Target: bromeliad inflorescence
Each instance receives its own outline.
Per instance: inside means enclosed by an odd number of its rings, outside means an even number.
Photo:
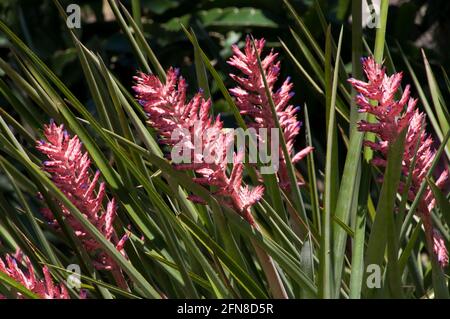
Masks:
[[[361,59],[363,68],[368,80],[367,82],[354,79],[349,79],[350,84],[359,92],[356,99],[360,112],[365,112],[375,115],[377,123],[362,121],[358,123],[360,131],[375,133],[379,140],[375,142],[365,140],[364,144],[380,154],[372,160],[373,164],[384,168],[387,164],[387,155],[390,147],[405,128],[407,130],[405,141],[402,165],[402,172],[404,176],[408,175],[410,168],[413,163],[411,182],[407,194],[410,201],[414,200],[428,172],[435,157],[436,153],[432,146],[434,141],[432,137],[425,132],[425,114],[416,109],[417,99],[410,98],[410,86],[407,85],[400,99],[396,101],[395,96],[399,90],[403,73],[396,73],[391,76],[386,75],[386,70],[371,57]],[[429,248],[434,252],[441,266],[445,267],[448,263],[448,253],[441,235],[438,230],[433,227],[431,213],[435,205],[435,199],[432,191],[428,185],[419,203],[418,212],[422,219]],[[441,173],[436,182],[437,187],[442,188],[448,180],[448,169]],[[402,180],[399,190],[401,194],[406,186]],[[418,148],[416,153],[416,144]]]
[[[247,186],[242,186],[243,168],[243,150],[233,154],[233,166],[230,174],[227,173],[228,158],[227,154],[233,150],[234,136],[223,132],[223,124],[219,116],[214,119],[210,114],[211,101],[204,98],[201,92],[197,93],[191,100],[187,101],[186,96],[186,83],[183,77],[179,76],[177,70],[170,68],[166,76],[166,82],[162,83],[158,77],[154,75],[139,74],[135,79],[137,83],[134,89],[140,102],[148,116],[150,125],[156,129],[161,137],[161,142],[172,147],[172,159],[179,155],[184,158],[184,162],[174,164],[175,168],[181,170],[193,170],[199,175],[192,180],[203,185],[208,185],[214,188],[213,195],[219,197],[221,202],[230,206],[252,225],[256,225],[250,211],[250,207],[260,199],[265,189],[261,186],[257,186],[251,189]],[[197,202],[204,203],[203,199],[191,194],[190,199]],[[188,153],[186,159],[186,149]]]
[[[258,55],[261,56],[265,43],[265,39],[254,40],[255,49],[249,35],[242,52],[237,45],[233,45],[232,48],[234,54],[227,63],[241,71],[242,75],[230,74],[231,78],[237,82],[238,86],[229,90],[236,99],[236,103],[239,108],[242,115],[248,116],[251,120],[248,124],[249,127],[271,129],[276,127],[276,125],[266,92],[258,61]],[[278,79],[280,70],[280,63],[277,59],[278,54],[271,51],[267,56],[260,58],[263,71],[275,105],[276,115],[285,140],[288,151],[293,163],[300,161],[312,151],[313,147],[308,147],[296,153],[294,151],[294,145],[295,139],[300,130],[301,124],[296,118],[299,108],[289,104],[290,100],[294,94],[292,91],[293,85],[288,78],[284,81],[279,89],[275,91],[274,87]],[[284,155],[280,147],[279,154],[281,160],[278,175],[281,186],[285,189],[289,189],[289,180]],[[260,139],[265,137],[259,135]]]
[[[18,251],[14,257],[8,254],[6,256],[4,262],[0,257],[0,271],[16,281],[35,294],[39,297],[45,299],[70,299],[70,298],[67,288],[62,284],[55,284],[47,266],[42,267],[43,279],[39,278],[30,260],[27,256],[23,256],[22,252]],[[16,297],[20,299],[24,298],[23,294],[16,292]],[[20,264],[24,261],[26,270],[25,271],[21,269]],[[4,296],[0,295],[0,299],[6,298]],[[84,298],[84,294],[80,297]]]
[[[114,197],[107,203],[106,210],[103,210],[103,202],[105,195],[105,186],[103,182],[99,183],[100,171],[96,172],[92,178],[90,171],[90,161],[88,153],[82,151],[82,144],[77,136],[70,137],[63,125],[58,126],[52,121],[49,125],[45,125],[44,130],[45,140],[38,141],[36,148],[48,158],[43,164],[43,169],[50,174],[53,182],[94,226],[110,241],[116,245],[117,250],[124,254],[123,246],[127,238],[126,234],[119,240],[113,227],[113,223],[116,216],[116,205]],[[74,230],[75,234],[81,241],[88,252],[95,256],[94,265],[97,269],[111,270],[113,274],[123,288],[127,286],[120,268],[114,260],[103,251],[100,244],[86,231],[82,225],[61,202],[59,207],[66,218],[67,224]],[[54,213],[45,207],[42,211],[44,215],[55,228],[60,226],[55,218]]]

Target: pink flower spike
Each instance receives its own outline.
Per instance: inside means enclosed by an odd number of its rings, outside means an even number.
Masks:
[[[248,115],[253,121],[247,126],[255,128],[266,128],[270,133],[270,129],[276,127],[272,114],[271,108],[266,93],[262,75],[261,75],[258,63],[258,55],[260,55],[265,76],[274,102],[278,120],[284,136],[287,145],[288,151],[294,163],[300,160],[312,150],[311,147],[294,154],[294,145],[295,139],[300,130],[301,124],[296,118],[299,108],[295,108],[288,103],[295,93],[292,91],[293,85],[288,77],[275,92],[275,84],[278,80],[280,69],[280,62],[277,60],[278,54],[271,51],[264,57],[261,55],[264,47],[265,43],[264,39],[255,40],[256,52],[253,47],[251,38],[247,36],[246,43],[242,51],[235,45],[232,46],[233,55],[227,62],[240,71],[242,75],[230,74],[230,77],[237,82],[237,87],[230,89],[230,93],[235,97],[237,105],[242,115]],[[288,189],[290,183],[288,177],[284,155],[280,146],[279,152],[280,162],[280,166],[278,177],[283,188]],[[270,134],[268,137],[270,141]],[[264,137],[259,136],[260,139]]]
[[[44,279],[38,279],[36,275],[35,270],[28,257],[24,257],[26,271],[23,271],[20,266],[20,261],[13,257],[7,254],[5,259],[6,263],[0,258],[0,271],[21,284],[26,288],[40,297],[44,299],[70,299],[67,289],[63,284],[58,285],[54,283],[47,267],[43,267],[42,271],[44,275]],[[23,299],[24,297],[21,293],[17,293],[16,298]],[[5,298],[0,295],[0,299]]]
[[[223,124],[219,117],[214,119],[210,115],[211,101],[204,98],[202,92],[198,93],[190,100],[186,101],[186,81],[171,67],[167,73],[165,85],[154,75],[139,74],[135,79],[137,84],[133,87],[137,98],[147,114],[149,124],[155,128],[161,137],[161,142],[172,147],[172,157],[180,154],[181,150],[188,150],[187,159],[173,164],[174,168],[180,170],[194,170],[197,175],[192,181],[205,186],[210,186],[214,195],[219,198],[221,203],[232,208],[252,225],[256,225],[250,212],[250,208],[262,197],[263,187],[258,187],[251,191],[242,185],[243,163],[243,153],[234,154],[233,167],[229,177],[227,172],[228,164],[227,160],[234,143],[234,135],[223,132]],[[204,199],[191,194],[188,198],[193,202],[205,204]],[[173,132],[177,133],[174,138]]]
[[[356,103],[360,106],[360,111],[375,115],[377,121],[373,124],[362,120],[358,124],[358,130],[365,132],[372,132],[377,136],[378,140],[374,142],[365,140],[364,145],[369,147],[379,154],[371,161],[374,165],[384,168],[387,164],[387,156],[390,147],[406,127],[407,130],[404,147],[402,170],[403,180],[407,179],[410,167],[416,159],[412,169],[411,184],[407,192],[409,201],[414,200],[428,172],[435,157],[435,151],[432,147],[434,139],[425,131],[426,116],[416,108],[417,100],[410,97],[410,89],[407,85],[399,101],[394,99],[399,90],[403,73],[397,73],[391,76],[386,75],[383,67],[375,62],[371,56],[362,60],[364,71],[368,80],[367,82],[349,78],[349,82],[359,94],[356,98]],[[435,204],[435,199],[431,189],[427,186],[419,204],[418,212],[423,221],[429,252],[435,254],[441,266],[446,266],[448,262],[448,254],[441,236],[433,227],[431,213]],[[443,188],[448,180],[448,173],[445,169],[438,179],[436,183],[439,188]],[[406,184],[401,180],[398,192],[403,193]],[[369,100],[375,101],[374,105],[370,104]]]
[[[88,153],[82,151],[82,145],[77,136],[71,137],[64,129],[63,125],[57,126],[53,121],[49,125],[45,125],[44,130],[45,140],[38,142],[36,148],[43,154],[47,156],[47,160],[43,164],[43,169],[50,174],[52,179],[55,184],[93,225],[109,240],[114,243],[118,243],[117,236],[113,228],[113,223],[116,216],[116,206],[114,197],[107,204],[106,211],[102,210],[106,189],[104,183],[98,183],[100,172],[96,172],[92,178],[90,171],[90,159]],[[110,269],[123,276],[119,267],[112,258],[103,251],[100,244],[87,233],[82,225],[70,212],[64,205],[60,203],[61,209],[66,218],[68,224],[84,245],[87,251],[95,256],[95,265],[97,269]],[[58,223],[49,209],[43,209],[43,215],[49,220],[51,225],[58,227]]]

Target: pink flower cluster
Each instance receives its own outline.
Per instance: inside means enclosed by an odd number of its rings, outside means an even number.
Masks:
[[[89,153],[82,151],[82,145],[77,136],[71,137],[64,129],[63,125],[58,126],[52,121],[49,125],[45,125],[44,130],[45,140],[38,141],[36,148],[48,158],[43,164],[43,169],[51,175],[52,180],[55,184],[93,225],[109,240],[116,244],[116,248],[123,253],[123,246],[127,238],[126,236],[119,240],[113,227],[113,223],[116,215],[116,206],[114,197],[107,203],[106,210],[101,209],[105,195],[105,183],[98,183],[101,172],[97,171],[91,180]],[[62,203],[59,204],[69,226],[74,230],[76,236],[80,239],[87,251],[96,256],[94,266],[98,269],[114,270],[116,275],[121,273],[118,265],[101,249],[101,245],[87,233],[82,225]],[[50,209],[46,208],[41,211],[54,227],[59,227],[58,223]]]
[[[417,100],[410,97],[410,86],[407,85],[400,99],[396,101],[395,96],[401,86],[402,73],[396,73],[391,76],[386,75],[385,68],[375,62],[372,57],[362,59],[363,68],[368,80],[367,82],[354,79],[348,79],[352,86],[359,92],[356,99],[360,112],[365,112],[375,115],[377,122],[372,124],[362,120],[359,124],[359,130],[365,132],[371,132],[376,134],[378,138],[377,142],[365,141],[365,145],[378,152],[380,156],[373,158],[373,164],[385,168],[389,148],[403,130],[407,127],[402,166],[402,172],[404,176],[408,175],[409,169],[413,162],[414,156],[416,156],[416,161],[412,171],[412,181],[408,193],[408,200],[413,201],[435,157],[435,151],[432,147],[433,141],[432,137],[425,132],[425,115],[416,108]],[[435,205],[435,199],[431,189],[427,187],[424,195],[421,199],[418,210],[423,222],[428,243],[432,247],[442,267],[448,265],[448,253],[441,235],[432,225],[431,212]],[[444,170],[436,181],[436,185],[441,188],[448,181],[448,171]],[[402,180],[399,191],[403,192],[406,185]],[[416,154],[415,149],[418,142],[419,147]],[[377,102],[371,105],[371,101]]]
[[[243,51],[240,50],[237,45],[233,45],[232,48],[234,55],[229,59],[228,63],[242,72],[241,76],[230,74],[231,78],[237,82],[238,86],[229,90],[236,99],[236,103],[239,108],[242,115],[246,115],[253,120],[247,125],[256,129],[263,128],[271,129],[276,127],[260,70],[258,62],[258,54],[261,58],[261,64],[274,102],[278,120],[286,142],[288,151],[294,163],[298,162],[311,152],[314,148],[308,147],[294,154],[294,145],[295,139],[300,130],[301,123],[295,118],[299,108],[289,104],[290,99],[294,94],[292,90],[293,85],[288,77],[282,84],[278,90],[274,91],[275,84],[278,80],[280,69],[280,63],[277,59],[278,54],[272,51],[264,57],[261,56],[265,43],[265,39],[254,40],[256,52],[252,44],[251,38],[248,36]],[[278,174],[281,186],[285,189],[289,189],[289,181],[287,173],[286,164],[282,150],[280,149],[280,168]]]
[[[31,262],[27,256],[23,257],[20,251],[15,258],[7,254],[5,258],[5,263],[0,257],[0,271],[24,286],[26,288],[41,298],[46,299],[70,299],[67,289],[64,285],[54,284],[51,274],[46,266],[42,267],[42,272],[45,278],[41,279],[37,278],[35,271]],[[23,260],[27,270],[24,272],[19,265]],[[16,297],[21,299],[25,297],[18,292]],[[0,299],[5,297],[0,295]]]
[[[223,203],[231,207],[252,225],[256,225],[250,212],[250,207],[260,199],[264,190],[261,185],[251,189],[247,186],[242,186],[243,168],[243,151],[233,154],[233,167],[231,173],[227,175],[227,153],[233,146],[234,141],[233,137],[223,132],[223,124],[219,116],[213,119],[210,115],[211,100],[205,100],[201,92],[197,93],[191,100],[187,101],[186,96],[186,81],[171,67],[167,72],[166,83],[162,83],[156,75],[139,74],[135,79],[137,84],[133,87],[140,102],[148,116],[150,125],[157,129],[158,133],[162,137],[161,142],[173,147],[176,152],[188,149],[190,153],[187,163],[174,164],[175,169],[186,170],[193,170],[198,174],[193,180],[197,183],[214,187],[213,195],[218,196]],[[203,203],[202,199],[191,195],[190,199],[197,202]],[[201,147],[194,147],[200,141]],[[179,147],[176,151],[174,146]],[[173,132],[178,132],[174,136]]]

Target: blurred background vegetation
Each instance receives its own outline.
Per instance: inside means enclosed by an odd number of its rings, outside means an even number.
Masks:
[[[305,80],[280,46],[279,39],[283,40],[299,61],[305,59],[290,33],[289,27],[295,27],[295,23],[281,0],[141,0],[141,11],[133,14],[142,15],[142,26],[148,41],[164,68],[171,66],[179,67],[191,86],[191,94],[196,91],[195,69],[192,45],[181,30],[180,23],[192,27],[201,45],[229,87],[234,86],[227,75],[229,70],[226,61],[231,53],[230,48],[231,44],[243,42],[246,34],[251,33],[256,37],[265,37],[270,47],[275,47],[281,56],[283,76],[292,76],[297,94],[293,101],[300,106],[307,101],[310,112],[313,137],[319,167],[323,169],[325,140],[324,97],[318,95]],[[446,86],[442,68],[449,71],[450,61],[450,42],[448,38],[450,31],[450,2],[443,0],[426,1],[422,0],[390,0],[386,39],[395,65],[399,69],[407,70],[400,55],[397,44],[401,46],[421,83],[427,83],[420,48],[424,48],[440,84]],[[95,107],[80,68],[76,52],[65,25],[52,1],[16,0],[1,0],[0,5],[0,18],[32,49],[39,55],[91,111],[96,114]],[[131,46],[121,31],[106,0],[69,0],[61,2],[64,7],[73,2],[81,6],[82,14],[82,27],[77,32],[79,38],[87,47],[100,54],[111,70],[117,74],[122,83],[131,87],[132,77],[139,68],[133,54]],[[340,26],[344,26],[342,57],[346,65],[347,71],[351,71],[351,0],[320,1],[314,0],[291,0],[293,5],[318,43],[324,48],[325,34],[317,14],[317,4],[321,7],[336,39]],[[232,127],[232,116],[227,114],[226,104],[217,88],[211,80],[215,112],[221,112],[228,125]],[[14,65],[15,61],[9,50],[4,35],[0,35],[0,55]],[[371,48],[375,34],[375,29],[364,28],[364,33]],[[131,13],[131,0],[122,0]],[[406,73],[405,82],[413,83]],[[5,101],[0,96],[0,104],[7,105]],[[423,89],[428,94],[428,86],[424,84]],[[304,144],[303,138],[298,144]],[[418,95],[413,88],[413,95]],[[342,120],[342,127],[347,124]]]

